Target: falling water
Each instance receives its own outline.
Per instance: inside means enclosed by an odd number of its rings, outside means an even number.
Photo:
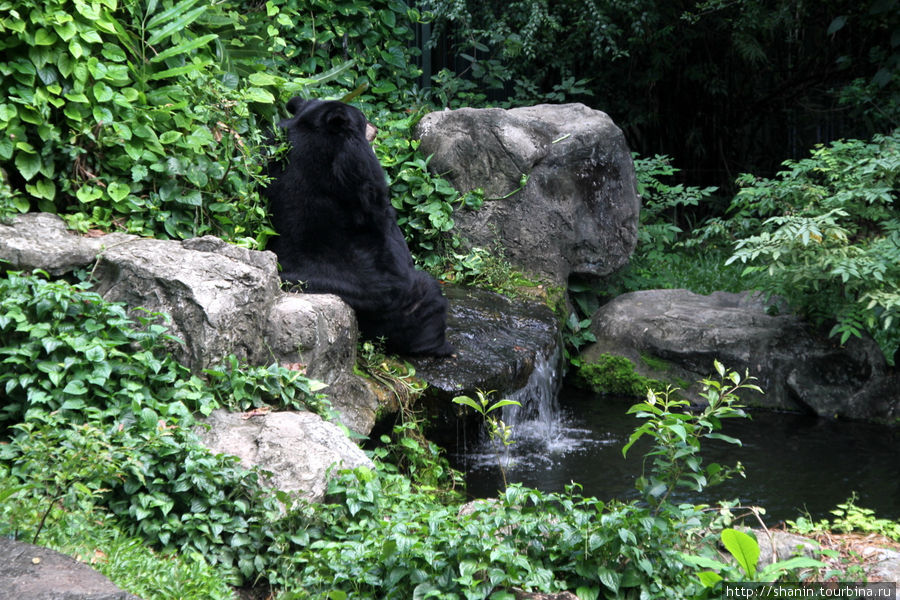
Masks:
[[[552,352],[536,356],[534,369],[524,387],[504,397],[519,402],[520,406],[507,406],[502,409],[502,420],[511,430],[512,445],[504,446],[497,441],[492,442],[486,433],[476,442],[459,449],[454,458],[457,466],[469,474],[481,471],[497,471],[498,460],[509,473],[524,471],[540,471],[553,468],[570,452],[591,443],[591,430],[573,427],[559,407],[559,392],[562,384],[561,359],[561,348],[555,348]]]
[[[505,424],[512,428],[515,439],[528,440],[538,443],[551,444],[559,427],[560,411],[558,395],[562,379],[560,375],[561,351],[557,346],[550,355],[538,354],[535,358],[535,366],[525,386],[508,396],[509,400],[519,402],[519,406],[504,406],[502,417]]]

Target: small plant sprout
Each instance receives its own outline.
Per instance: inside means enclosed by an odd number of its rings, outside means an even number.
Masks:
[[[458,396],[453,399],[454,403],[470,407],[482,416],[487,428],[491,445],[495,448],[497,459],[503,482],[504,490],[508,486],[505,467],[501,454],[501,450],[505,450],[508,464],[508,448],[516,442],[512,439],[512,428],[501,420],[491,413],[506,406],[520,406],[520,402],[507,399],[498,400],[492,404],[490,398],[494,391],[484,392],[479,389],[476,393],[477,401],[468,396]]]

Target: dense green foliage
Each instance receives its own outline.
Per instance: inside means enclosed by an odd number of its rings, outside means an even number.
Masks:
[[[900,210],[897,205],[900,180],[900,130],[889,136],[876,136],[871,142],[851,140],[816,147],[808,159],[784,162],[784,168],[774,180],[745,175],[738,179],[742,187],[732,202],[730,217],[725,225],[738,240],[731,261],[747,262],[746,272],[766,275],[755,277],[758,287],[787,299],[792,308],[816,323],[834,324],[830,332],[844,343],[851,335],[872,334],[891,363],[900,345]],[[710,225],[714,231],[719,222]]]
[[[248,20],[234,3],[210,4],[187,0],[174,5],[60,0],[48,2],[3,2],[0,85],[4,92],[0,125],[7,134],[0,143],[0,162],[13,184],[13,196],[2,198],[2,211],[37,209],[65,214],[75,229],[118,227],[139,234],[183,238],[212,233],[232,239],[255,237],[265,219],[265,209],[253,189],[261,174],[256,152],[262,123],[249,109],[251,104],[267,104],[271,115],[276,84],[290,85],[262,71],[265,65],[253,63],[269,54],[261,32],[247,29]]]
[[[201,446],[192,430],[196,413],[206,414],[232,398],[231,390],[248,390],[234,399],[241,408],[253,403],[326,411],[328,406],[311,391],[315,386],[296,372],[279,367],[245,370],[236,362],[221,370],[211,370],[203,381],[168,355],[166,328],[151,318],[135,323],[122,305],[109,303],[80,286],[10,273],[0,280],[0,386],[5,404],[0,423],[11,443],[0,447],[0,456],[9,468],[8,474],[22,486],[18,499],[30,506],[35,498],[44,498],[46,510],[33,513],[40,522],[56,502],[64,500],[73,506],[100,502],[124,522],[127,529],[164,548],[201,553],[209,562],[230,568],[235,579],[260,573],[286,543],[290,529],[276,527],[282,507],[274,495],[261,492],[256,474],[241,468],[233,457],[215,456]],[[13,522],[20,528],[30,527],[20,514]],[[40,533],[40,524],[31,524],[30,528]]]
[[[835,518],[815,521],[807,515],[799,517],[796,521],[787,521],[787,525],[795,532],[805,535],[816,533],[822,534],[830,532],[876,534],[884,536],[896,542],[900,542],[900,522],[876,517],[873,510],[858,506],[855,502],[859,499],[855,493],[846,501],[831,511]]]

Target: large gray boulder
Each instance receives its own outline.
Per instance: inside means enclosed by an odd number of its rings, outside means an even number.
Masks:
[[[358,446],[351,441],[338,426],[308,412],[233,413],[218,409],[196,430],[204,444],[214,452],[237,456],[245,468],[259,467],[270,473],[263,482],[266,486],[292,493],[315,503],[324,499],[330,467],[351,469],[363,466],[375,469],[373,463]]]
[[[0,600],[141,600],[137,597],[119,589],[106,577],[89,566],[61,553],[45,548],[6,538],[0,536]]]
[[[461,192],[483,187],[486,200],[479,211],[457,210],[454,214],[457,232],[473,246],[490,247],[498,240],[514,266],[557,285],[564,285],[571,274],[597,278],[611,273],[625,265],[636,244],[640,201],[636,189],[633,161],[623,134],[606,114],[579,104],[543,105],[511,109],[462,109],[430,113],[421,120],[415,132],[421,141],[419,150],[432,156],[428,169],[448,179]],[[528,183],[519,190],[522,175],[528,175]]]
[[[56,275],[91,266],[96,290],[108,300],[125,303],[136,317],[147,317],[147,311],[167,313],[172,318],[168,328],[184,343],[171,345],[171,350],[179,361],[198,372],[219,362],[231,354],[251,364],[299,364],[309,376],[327,383],[326,393],[347,426],[357,433],[368,434],[374,424],[379,401],[363,379],[353,374],[356,357],[357,326],[352,310],[336,296],[287,293],[281,290],[274,254],[236,247],[211,236],[182,241],[148,239],[119,233],[90,238],[68,231],[59,216],[32,212],[17,217],[9,224],[0,225],[0,259],[9,263],[8,268],[25,270],[42,269]]]
[[[100,252],[94,270],[95,290],[107,299],[152,312],[165,312],[173,318],[169,326],[172,334],[184,341],[183,345],[173,345],[172,350],[178,360],[193,370],[203,369],[232,353],[244,361],[265,362],[266,341],[261,334],[266,328],[270,312],[280,292],[275,256],[270,253],[252,251],[228,244],[215,237],[208,236],[179,242],[140,238],[113,245]]]
[[[628,357],[642,374],[662,380],[694,382],[713,373],[713,361],[717,359],[730,369],[756,377],[765,394],[747,393],[743,399],[756,406],[778,409],[808,411],[822,416],[890,420],[900,417],[900,379],[888,374],[883,356],[873,340],[852,338],[843,346],[812,328],[800,318],[790,314],[770,314],[759,295],[717,292],[705,297],[686,290],[648,290],[623,294],[602,307],[593,317],[591,329],[597,339],[581,356],[587,361],[593,360],[605,353]],[[670,366],[667,370],[652,369],[659,361],[645,361],[647,356],[665,361]],[[696,387],[687,391],[696,399]]]

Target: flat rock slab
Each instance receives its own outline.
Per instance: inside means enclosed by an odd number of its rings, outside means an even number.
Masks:
[[[42,547],[0,537],[0,600],[141,600],[136,596],[121,590],[106,577],[89,566],[61,553]]]

